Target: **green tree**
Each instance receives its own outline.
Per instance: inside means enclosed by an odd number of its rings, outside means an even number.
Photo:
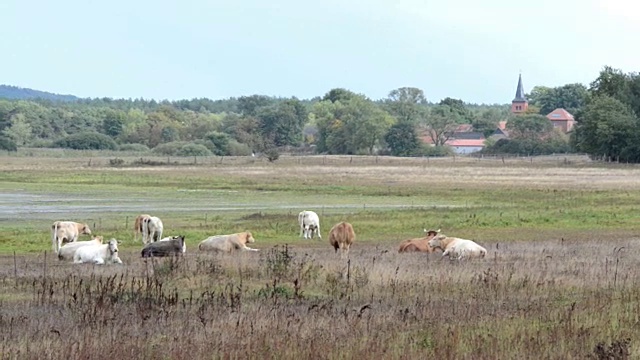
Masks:
[[[393,156],[408,156],[415,155],[421,144],[416,132],[415,126],[408,122],[399,122],[391,126],[391,127],[385,136],[385,140]]]
[[[338,102],[346,102],[356,97],[361,96],[351,91],[341,88],[333,88],[323,96],[322,101],[329,101],[333,103]]]
[[[106,109],[102,123],[102,128],[104,133],[114,138],[118,137],[123,131],[123,128],[126,121],[126,114],[120,110]]]
[[[11,125],[3,131],[3,134],[14,141],[18,146],[24,146],[31,140],[32,136],[32,129],[31,125],[27,122],[23,114],[16,114],[12,116],[10,121]]]
[[[590,84],[590,91],[593,96],[608,96],[616,99],[629,106],[636,116],[640,116],[640,75],[636,73],[625,74],[620,70],[605,66],[599,75],[597,79]]]
[[[546,115],[558,108],[563,108],[569,112],[574,114],[585,105],[588,95],[587,89],[583,84],[575,83],[552,88],[541,86],[534,87],[528,97],[530,106],[534,106],[539,108],[539,114]]]
[[[630,161],[636,161],[640,154],[636,151],[638,140],[637,130],[640,124],[637,118],[630,108],[619,100],[609,96],[595,96],[586,106],[584,111],[580,113],[572,141],[577,149],[588,154],[593,158],[598,159]]]
[[[457,113],[459,120],[460,121],[468,123],[473,123],[473,116],[471,112],[467,108],[465,104],[461,99],[455,99],[448,97],[440,101],[438,105],[443,105],[448,106],[453,112]]]
[[[462,122],[458,111],[453,110],[449,105],[438,105],[433,107],[425,120],[425,124],[427,131],[427,136],[429,136],[435,146],[443,146],[445,143],[452,135],[457,126]]]
[[[250,96],[243,96],[238,99],[238,103],[237,107],[240,114],[247,116],[256,116],[260,109],[272,105],[275,100],[267,96],[261,95],[252,95]]]
[[[549,134],[549,132],[553,130],[553,125],[545,116],[538,114],[528,114],[524,115],[512,116],[510,120],[507,123],[506,127],[509,132],[511,138],[516,139],[534,141],[540,141],[544,136]]]
[[[426,110],[425,106],[427,102],[424,93],[421,89],[410,87],[405,87],[392,90],[389,94],[388,99],[385,100],[385,107],[391,115],[395,116],[398,121],[416,124],[424,117]]]
[[[264,139],[268,139],[276,146],[299,145],[302,141],[302,129],[307,120],[308,114],[305,107],[296,99],[292,99],[284,101],[272,106],[262,108],[258,112],[257,117],[259,120],[260,131]]]
[[[211,145],[207,147],[210,149],[213,154],[220,156],[228,155],[229,149],[229,144],[231,139],[229,135],[224,133],[214,131],[209,133],[205,136],[205,140],[207,140]]]
[[[339,101],[332,102],[327,100],[314,104],[313,111],[318,129],[317,148],[319,152],[327,152],[333,154],[355,154],[361,152],[372,153],[376,146],[381,144],[388,129],[394,123],[394,119],[385,111],[363,96],[358,95],[343,102]]]

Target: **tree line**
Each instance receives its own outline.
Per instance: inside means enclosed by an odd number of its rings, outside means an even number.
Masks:
[[[47,99],[0,99],[0,148],[11,150],[20,147],[61,147],[81,149],[111,149],[149,151],[165,155],[245,155],[285,148],[300,148],[326,154],[387,154],[399,156],[445,155],[452,152],[445,144],[460,124],[467,124],[487,138],[484,153],[507,152],[529,154],[578,151],[587,153],[596,158],[635,162],[640,156],[640,147],[635,130],[640,109],[640,80],[636,73],[626,74],[616,69],[605,67],[588,88],[581,84],[570,84],[553,88],[537,86],[527,95],[530,105],[526,114],[515,116],[510,113],[510,105],[482,105],[466,103],[460,99],[446,98],[436,103],[429,102],[423,90],[411,86],[391,90],[385,99],[373,100],[363,95],[341,88],[332,89],[322,96],[307,100],[256,95],[218,100],[204,98],[174,101],[99,98],[58,101]],[[560,106],[575,115],[578,124],[570,136],[555,130],[545,115]],[[506,121],[509,138],[494,142],[490,137],[502,121]]]

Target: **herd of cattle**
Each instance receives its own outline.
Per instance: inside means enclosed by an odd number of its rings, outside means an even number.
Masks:
[[[68,221],[55,221],[52,226],[52,247],[60,260],[71,260],[75,263],[90,263],[99,264],[114,263],[123,264],[118,254],[118,241],[112,238],[104,244],[102,236],[94,236],[90,241],[77,241],[81,234],[92,235],[91,231],[87,224]],[[473,258],[485,258],[487,250],[471,240],[446,236],[438,230],[425,230],[425,237],[405,240],[399,246],[398,252],[422,252],[431,253],[441,249],[443,256],[458,260]],[[141,233],[144,246],[141,251],[141,258],[183,255],[186,251],[185,236],[163,237],[163,223],[158,217],[143,214],[136,217],[134,225],[134,241],[137,241],[137,236]],[[198,250],[204,252],[260,251],[251,247],[246,244],[256,242],[250,231],[240,233],[210,236],[199,243]],[[329,242],[337,254],[339,249],[342,257],[346,257],[356,237],[352,224],[345,222],[340,222],[332,227],[329,233]],[[312,240],[316,235],[321,238],[319,217],[314,211],[301,211],[298,216],[301,237]]]

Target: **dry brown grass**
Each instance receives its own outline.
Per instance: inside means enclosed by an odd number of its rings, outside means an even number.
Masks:
[[[2,353],[7,358],[55,359],[64,358],[172,358],[332,359],[411,358],[467,359],[585,359],[608,350],[612,343],[635,357],[639,354],[640,333],[637,329],[640,310],[640,260],[637,250],[640,238],[621,239],[586,239],[509,243],[482,243],[489,251],[488,259],[458,263],[440,259],[439,254],[398,254],[392,246],[355,244],[350,254],[350,262],[342,261],[328,246],[263,249],[261,253],[245,253],[238,256],[215,256],[193,253],[176,262],[164,258],[153,265],[138,258],[137,252],[121,255],[126,265],[101,267],[63,263],[49,259],[45,268],[43,255],[0,258]]]

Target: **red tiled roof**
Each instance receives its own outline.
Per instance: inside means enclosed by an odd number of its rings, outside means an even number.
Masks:
[[[484,146],[484,139],[449,139],[445,144],[449,146],[453,146],[462,147],[466,146],[471,147],[480,147]]]
[[[551,121],[567,121],[574,120],[574,119],[573,115],[566,111],[566,110],[562,108],[558,108],[545,116]]]

